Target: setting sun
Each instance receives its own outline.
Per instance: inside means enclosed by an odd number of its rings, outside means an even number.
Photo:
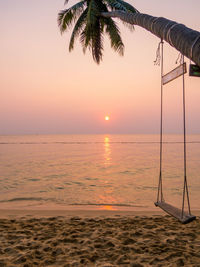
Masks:
[[[111,119],[110,118],[109,116],[105,116],[105,120],[107,121]]]

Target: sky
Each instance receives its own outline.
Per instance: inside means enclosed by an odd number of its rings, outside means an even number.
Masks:
[[[0,135],[31,134],[154,134],[159,133],[160,121],[160,68],[154,65],[157,47],[160,40],[146,30],[136,26],[134,32],[130,32],[121,22],[117,20],[125,47],[125,53],[123,57],[119,55],[111,49],[107,38],[105,37],[103,62],[99,65],[94,62],[90,53],[83,54],[81,45],[77,39],[73,52],[69,53],[68,48],[71,31],[61,35],[57,23],[57,12],[74,4],[73,0],[64,7],[64,0],[0,0],[0,28],[1,36],[0,49],[1,53],[0,60]],[[142,13],[163,17],[176,21],[196,30],[200,30],[200,21],[199,16],[200,0],[175,0],[171,1],[149,0],[127,0]],[[182,80],[179,78],[164,87],[164,104],[163,108],[164,132],[169,133],[181,133],[183,128],[182,119]],[[199,116],[200,112],[200,78],[193,78],[186,75],[186,116],[187,134],[200,134]],[[179,53],[172,47],[164,43],[164,73],[168,72],[177,66],[175,63]],[[105,122],[105,115],[110,116],[110,120]],[[190,61],[186,59],[187,65]]]

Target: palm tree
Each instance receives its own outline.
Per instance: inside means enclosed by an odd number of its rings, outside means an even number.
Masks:
[[[111,43],[111,47],[121,55],[123,55],[124,49],[124,45],[121,38],[119,29],[117,25],[112,18],[100,16],[102,12],[106,12],[119,10],[134,14],[134,13],[139,12],[133,7],[127,3],[122,0],[82,0],[69,8],[64,10],[60,11],[58,15],[58,22],[61,32],[62,33],[68,30],[75,21],[75,25],[72,32],[70,41],[69,46],[69,52],[74,48],[74,43],[76,38],[80,37],[80,41],[83,47],[84,53],[88,47],[91,51],[94,60],[98,63],[102,60],[103,50],[103,35],[104,33],[108,34]],[[131,29],[129,30],[134,29],[134,26],[126,23],[124,24]],[[65,4],[67,4],[69,0],[65,0]]]
[[[60,26],[61,32],[65,31],[78,16],[80,16],[74,28],[70,43],[70,52],[73,47],[75,37],[76,37],[80,34],[81,38],[80,39],[83,45],[84,52],[87,47],[91,48],[93,57],[98,64],[102,58],[103,45],[102,42],[102,36],[104,31],[104,27],[106,27],[106,31],[109,35],[111,40],[111,46],[117,51],[123,54],[123,44],[121,39],[119,30],[112,18],[118,18],[127,24],[132,26],[137,25],[142,27],[163,40],[164,40],[198,65],[200,67],[200,32],[191,29],[182,24],[160,17],[155,17],[145,14],[140,13],[133,7],[129,4],[121,0],[86,0],[79,3],[69,9],[64,10],[59,13],[58,21]],[[83,5],[87,8],[83,10]],[[110,21],[104,19],[111,19]]]

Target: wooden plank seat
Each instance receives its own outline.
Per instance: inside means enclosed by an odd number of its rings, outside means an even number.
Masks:
[[[178,219],[181,223],[185,224],[190,222],[196,219],[196,216],[192,215],[187,212],[183,212],[183,217],[182,214],[182,210],[171,205],[163,201],[157,201],[159,202],[155,202],[154,204],[159,207],[170,215]]]

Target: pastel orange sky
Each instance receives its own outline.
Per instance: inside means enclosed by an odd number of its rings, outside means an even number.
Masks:
[[[140,27],[135,26],[135,31],[131,32],[118,21],[125,46],[125,53],[123,57],[112,51],[106,37],[103,62],[99,65],[94,62],[90,53],[83,54],[80,42],[76,43],[75,48],[71,53],[67,52],[71,31],[61,36],[57,23],[57,12],[65,7],[64,0],[7,0],[0,2],[0,16],[1,20],[0,27],[1,36],[0,49],[1,53],[0,70],[0,134],[55,134],[116,133],[136,134],[141,133],[158,133],[160,116],[160,68],[153,64],[159,39]],[[141,12],[156,16],[162,16],[184,24],[196,30],[200,30],[200,21],[199,17],[200,1],[194,0],[175,0],[171,1],[149,0],[129,0],[129,2]],[[170,133],[179,133],[182,129],[182,89],[181,77],[164,87],[164,131]],[[187,73],[186,78],[187,127],[188,133],[200,133],[199,115],[200,111],[200,78],[190,78]],[[164,71],[167,72],[176,67],[175,63],[179,52],[165,43],[165,62]],[[105,115],[110,115],[110,121],[105,121]],[[67,6],[71,6],[76,1],[69,1]]]

